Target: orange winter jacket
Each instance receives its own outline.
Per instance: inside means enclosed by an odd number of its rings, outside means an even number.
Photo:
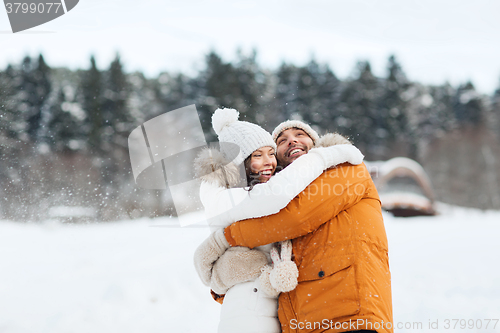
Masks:
[[[349,164],[344,164],[336,168],[327,170],[277,214],[260,218],[250,219],[234,223],[225,229],[225,237],[232,246],[241,246],[254,247],[292,238],[294,259],[299,271],[298,284],[295,290],[287,293],[281,293],[279,299],[279,318],[283,332],[342,332],[366,329],[381,332],[393,332],[392,326],[393,322],[391,290],[391,278],[388,259],[388,246],[378,193],[365,165],[353,166]]]

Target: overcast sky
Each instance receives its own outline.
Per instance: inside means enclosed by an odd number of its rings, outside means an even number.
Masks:
[[[325,1],[313,0],[303,1],[281,0],[254,1],[150,0],[81,0],[74,9],[56,20],[20,33],[12,34],[6,11],[0,8],[0,70],[10,63],[19,63],[26,54],[34,56],[41,52],[50,66],[67,66],[71,68],[88,68],[90,54],[95,54],[100,68],[107,67],[118,51],[128,71],[140,70],[152,77],[165,70],[192,74],[203,67],[204,56],[213,48],[227,61],[234,60],[238,46],[246,53],[255,47],[258,51],[258,62],[266,68],[275,69],[283,60],[302,66],[313,57],[320,63],[328,63],[337,76],[345,78],[352,74],[356,61],[369,60],[376,75],[384,76],[388,56],[395,53],[410,80],[431,84],[441,84],[448,80],[454,86],[471,79],[479,91],[491,94],[500,84],[500,0],[453,1],[443,0],[367,0]]]

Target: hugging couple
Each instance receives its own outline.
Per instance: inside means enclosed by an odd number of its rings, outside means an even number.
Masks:
[[[196,250],[194,258],[195,267],[203,283],[211,288],[212,297],[222,305],[218,333],[336,332],[393,332],[392,319],[391,278],[389,268],[387,239],[383,222],[379,197],[359,150],[340,134],[327,134],[321,138],[308,124],[297,120],[284,121],[270,134],[255,124],[238,120],[238,111],[231,109],[217,109],[212,117],[212,125],[221,143],[231,143],[239,146],[240,154],[229,163],[224,149],[203,151],[195,161],[195,166],[202,179],[200,195],[212,233]],[[239,177],[238,168],[243,162],[245,168],[248,187],[235,187]]]

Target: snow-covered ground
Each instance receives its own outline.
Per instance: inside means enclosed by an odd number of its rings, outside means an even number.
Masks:
[[[154,220],[140,220],[86,225],[28,224],[0,221],[0,333],[61,333],[216,332],[220,305],[212,300],[206,287],[201,284],[192,266],[192,258],[195,247],[209,234],[206,228],[178,228],[174,219],[161,218]],[[500,323],[492,330],[495,321],[491,321],[486,331],[486,319],[500,319],[500,212],[441,206],[442,215],[435,217],[395,218],[386,213],[385,220],[390,246],[390,261],[392,276],[394,315],[395,325],[415,327],[411,329],[396,329],[396,332],[500,332]],[[455,330],[446,328],[447,318],[452,328],[455,323],[452,319],[482,321],[483,329],[460,329],[460,321]],[[439,329],[429,329],[429,324],[437,321]]]

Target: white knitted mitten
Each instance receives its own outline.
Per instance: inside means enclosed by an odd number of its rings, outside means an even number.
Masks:
[[[212,233],[204,242],[199,245],[194,254],[194,266],[201,280],[206,286],[210,286],[212,277],[212,269],[214,264],[218,259],[230,246],[225,237],[223,228],[221,228]]]
[[[354,165],[360,165],[363,161],[364,155],[360,152],[358,148],[350,144],[340,144],[335,146],[327,147],[312,148],[308,153],[315,153],[320,155],[323,159],[327,168],[330,167],[347,162]]]
[[[265,265],[261,270],[261,274],[259,278],[260,285],[260,289],[266,294],[271,297],[276,297],[278,296],[280,292],[275,289],[271,284],[270,279],[270,274],[273,268],[271,265]]]
[[[265,254],[257,249],[251,249],[244,247],[237,246],[235,247],[231,247],[222,255],[218,259],[213,266],[210,286],[213,291],[220,295],[224,294],[234,285],[248,281],[253,281],[261,275],[262,268],[268,264],[268,260]]]
[[[269,279],[273,288],[280,292],[289,292],[297,287],[298,271],[296,264],[291,260],[292,250],[292,245],[290,240],[280,242],[281,248],[281,256],[274,246],[271,250],[271,256],[274,266],[269,275]]]

